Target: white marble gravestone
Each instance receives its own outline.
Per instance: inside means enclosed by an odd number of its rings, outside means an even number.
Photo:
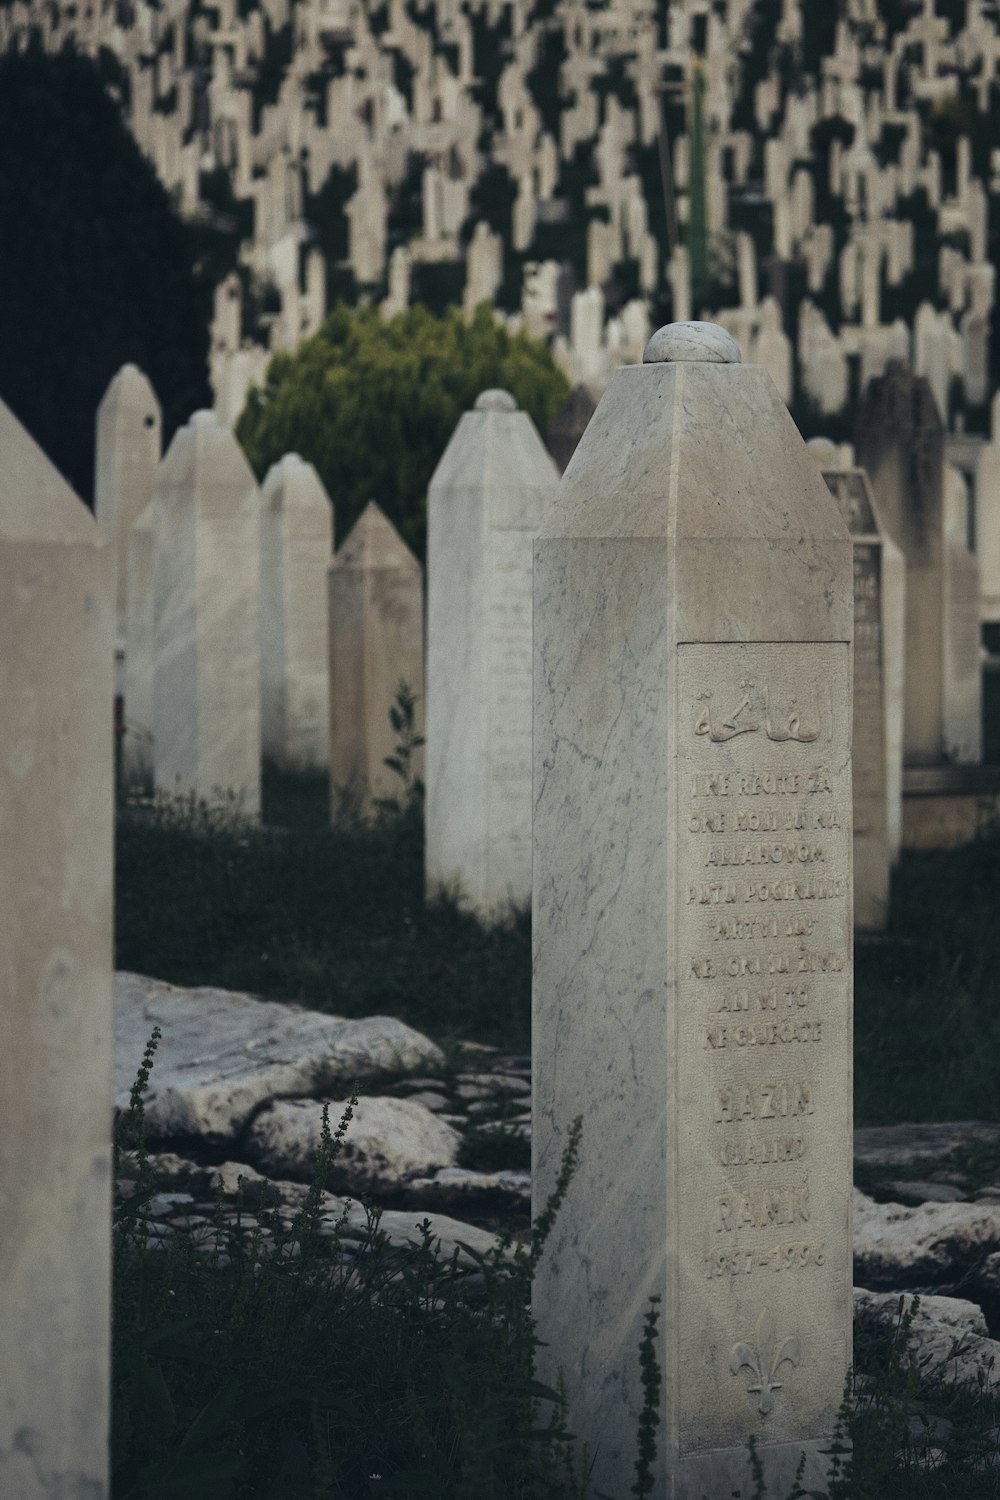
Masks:
[[[3,1370],[0,1406],[0,1494],[19,1500],[49,1500],[54,1495],[103,1497],[107,1494],[110,1367],[112,1016],[112,722],[113,558],[90,514],[7,407],[0,401],[0,749],[0,900],[6,936],[0,973],[2,1140],[0,1144],[0,1342]]]
[[[327,573],[333,546],[333,507],[315,468],[292,452],[271,467],[263,482],[261,500],[261,703],[263,755],[286,769],[323,768],[329,761],[329,717],[327,613]]]
[[[125,630],[124,705],[122,748],[122,775],[127,786],[149,789],[153,776],[153,692],[155,657],[154,577],[157,509],[151,500],[133,523],[129,534],[126,565],[127,599]]]
[[[126,630],[127,594],[127,558],[131,525],[151,500],[156,469],[161,457],[161,409],[148,378],[135,364],[125,364],[112,379],[98,408],[96,426],[94,513],[101,531],[113,542],[115,576],[116,624],[116,649],[121,663]],[[119,691],[122,687],[121,668],[119,664]]]
[[[638,1347],[651,1297],[659,1299],[662,1400],[653,1495],[689,1500],[751,1493],[746,1441],[755,1436],[769,1485],[781,1494],[804,1451],[808,1483],[821,1475],[851,1356],[851,814],[852,546],[838,510],[765,370],[740,365],[737,345],[714,325],[688,324],[655,333],[641,364],[617,370],[569,466],[534,549],[534,809],[533,1188],[536,1213],[551,1193],[573,1118],[582,1114],[581,1158],[538,1268],[533,1296],[543,1380],[566,1379],[569,1429],[588,1443],[595,1491],[629,1493],[643,1399]]]
[[[858,930],[882,930],[888,913],[890,871],[900,849],[902,812],[903,708],[905,633],[905,564],[898,548],[880,528],[865,470],[823,465],[823,475],[850,532],[854,549],[854,665],[853,712],[854,919]]]
[[[385,763],[386,757],[394,755],[400,738],[389,719],[402,683],[416,696],[414,732],[422,736],[424,719],[423,580],[421,565],[379,507],[370,501],[330,564],[328,576],[329,618],[330,738],[331,810],[335,818],[346,801],[368,812],[376,799],[403,795],[401,779]],[[413,775],[423,780],[423,749],[417,748],[411,767]]]
[[[159,511],[154,571],[155,645],[153,728],[154,779],[157,790],[173,795],[191,795],[210,803],[236,800],[243,814],[253,817],[260,808],[260,669],[259,664],[260,498],[254,476],[234,436],[210,411],[200,411],[176,434],[158,471],[154,495]]]
[[[428,892],[457,886],[474,909],[486,915],[529,901],[531,886],[531,544],[555,491],[559,475],[530,418],[506,391],[486,391],[462,418],[432,477],[428,495],[427,768],[426,865]]]

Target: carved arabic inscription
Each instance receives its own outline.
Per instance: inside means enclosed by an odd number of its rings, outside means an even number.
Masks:
[[[845,643],[730,644],[678,647],[677,764],[677,1085],[682,1125],[679,1139],[681,1334],[683,1345],[710,1351],[703,1391],[688,1388],[681,1423],[681,1446],[738,1445],[752,1429],[768,1441],[823,1428],[829,1414],[818,1407],[819,1368],[846,1335],[841,1266],[849,1264],[846,1240],[850,1116],[849,1027],[851,864],[850,655]]]

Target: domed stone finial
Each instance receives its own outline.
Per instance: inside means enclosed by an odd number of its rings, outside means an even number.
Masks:
[[[643,363],[681,362],[742,363],[739,345],[725,329],[714,323],[698,321],[668,324],[656,331],[647,343],[643,356]]]
[[[517,403],[512,394],[504,389],[494,388],[483,391],[476,399],[473,408],[478,411],[499,412],[511,413],[518,410]]]
[[[806,448],[822,470],[839,468],[837,447],[831,440],[825,437],[814,437],[806,441]]]

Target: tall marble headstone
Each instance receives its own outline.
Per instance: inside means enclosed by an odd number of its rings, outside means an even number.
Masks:
[[[956,706],[950,678],[957,670],[964,684],[978,673],[979,649],[963,613],[973,609],[973,601],[961,599],[970,575],[967,538],[955,534],[955,499],[946,507],[943,428],[929,383],[894,361],[883,376],[871,380],[862,398],[856,418],[855,443],[857,463],[868,472],[880,524],[903,553],[906,567],[906,623],[904,713],[904,762],[913,767],[978,760],[978,749],[970,732],[967,707]]]
[[[122,773],[126,786],[149,790],[153,776],[153,720],[155,651],[154,576],[157,508],[151,500],[133,523],[129,533],[126,570],[127,594],[125,630],[124,707],[122,747]]]
[[[544,1379],[565,1376],[569,1428],[590,1446],[594,1489],[623,1496],[632,1484],[643,1389],[638,1351],[646,1309],[659,1298],[662,1394],[653,1494],[689,1500],[751,1492],[746,1439],[755,1437],[770,1491],[783,1494],[804,1451],[808,1482],[821,1476],[851,1357],[851,816],[852,546],[837,509],[766,371],[741,365],[738,347],[722,329],[698,322],[659,330],[640,364],[617,370],[569,466],[534,549],[534,804],[533,1193],[536,1212],[551,1194],[573,1119],[582,1113],[580,1160],[538,1267],[533,1299]]]
[[[91,515],[6,406],[0,401],[0,759],[0,898],[5,936],[0,980],[2,1133],[0,1140],[0,1341],[3,1369],[0,1409],[0,1492],[18,1500],[107,1494],[110,1363],[111,1200],[112,724],[113,558]]]
[[[261,501],[261,690],[262,746],[264,756],[285,769],[321,768],[327,766],[329,749],[329,705],[327,617],[327,572],[333,547],[333,507],[315,468],[292,452],[271,467],[263,483]]]
[[[155,653],[153,720],[154,779],[157,789],[171,795],[192,795],[211,804],[236,799],[243,814],[254,816],[260,808],[260,666],[258,612],[260,573],[260,498],[254,476],[233,434],[209,411],[201,411],[176,434],[158,471],[154,495],[159,511],[154,569]]]
[[[855,927],[862,930],[882,930],[888,913],[890,870],[898,855],[901,841],[903,696],[905,639],[905,565],[900,551],[880,527],[865,470],[824,466],[823,475],[851,535],[854,551],[853,813],[854,903]]]
[[[370,501],[330,564],[328,573],[330,714],[329,734],[332,814],[336,817],[345,797],[368,812],[377,799],[398,796],[403,789],[397,775],[384,762],[395,753],[400,738],[389,719],[402,683],[416,696],[414,732],[422,736],[424,718],[423,579],[421,565],[378,506]],[[424,756],[418,747],[410,770],[423,780]]]
[[[131,526],[152,498],[155,473],[161,457],[161,409],[148,378],[135,364],[127,363],[114,375],[97,410],[94,505],[96,519],[103,534],[113,541],[115,577],[116,647],[120,660],[125,638],[128,546]],[[119,687],[121,691],[121,671],[119,667]]]
[[[506,391],[491,390],[479,395],[473,411],[464,414],[432,477],[428,495],[428,594],[426,867],[428,892],[457,886],[474,909],[486,915],[529,900],[531,891],[531,547],[558,482],[558,473],[530,418]]]

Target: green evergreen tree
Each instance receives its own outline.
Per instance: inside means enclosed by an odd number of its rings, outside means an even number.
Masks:
[[[110,380],[124,362],[133,361],[147,373],[163,406],[165,438],[197,407],[210,403],[207,363],[212,284],[222,267],[211,231],[198,237],[179,220],[170,198],[130,134],[107,84],[122,90],[123,78],[110,53],[99,64],[71,51],[48,56],[36,45],[0,56],[0,394],[83,499],[92,497],[96,408]]]
[[[457,309],[438,317],[415,305],[386,322],[371,305],[355,313],[337,306],[320,330],[293,353],[280,353],[271,360],[263,389],[252,389],[235,431],[259,477],[286,452],[295,451],[315,466],[334,501],[338,544],[371,498],[377,501],[414,551],[423,556],[427,483],[460,418],[483,389],[500,386],[509,390],[543,433],[570,389],[544,344],[521,333],[514,336],[496,322],[488,306],[482,304],[468,325]]]

